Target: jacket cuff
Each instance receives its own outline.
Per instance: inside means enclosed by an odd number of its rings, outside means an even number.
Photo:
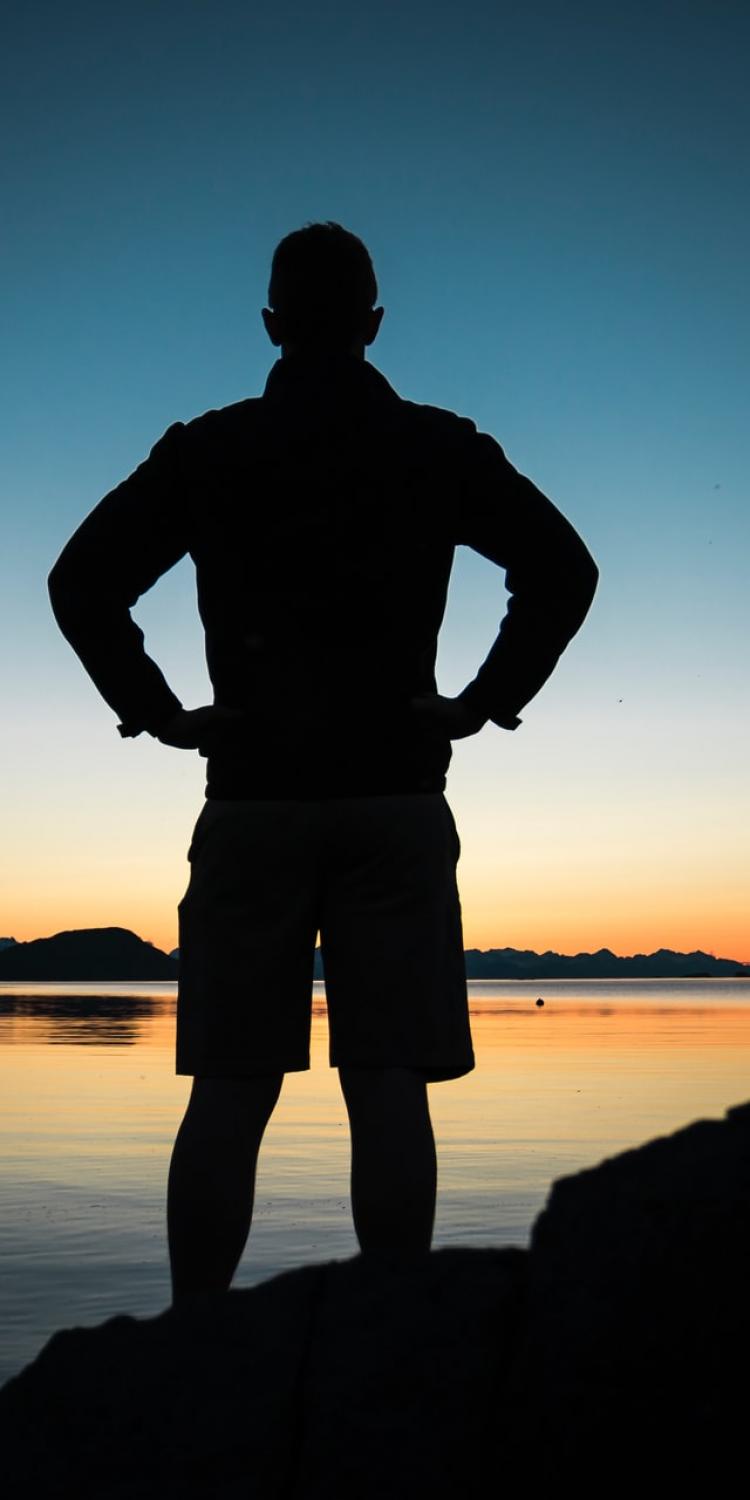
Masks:
[[[479,683],[475,680],[466,687],[458,696],[458,700],[463,703],[478,715],[483,715],[485,720],[507,730],[515,730],[523,721],[509,710],[488,704],[485,693]]]
[[[496,715],[490,715],[490,721],[497,726],[506,730],[512,731],[519,727],[523,721],[517,716],[507,714],[502,716]]]
[[[181,710],[183,705],[177,698],[174,698],[168,707],[163,707],[157,712],[153,712],[145,719],[143,715],[138,718],[126,718],[116,726],[122,738],[135,738],[145,731],[157,738],[160,731],[177,712]]]

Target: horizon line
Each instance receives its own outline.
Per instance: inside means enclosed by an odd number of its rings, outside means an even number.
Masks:
[[[550,955],[561,958],[595,957],[605,954],[613,958],[623,960],[654,957],[660,953],[674,953],[683,956],[702,955],[716,961],[733,963],[745,967],[750,967],[750,959],[742,959],[729,955],[718,954],[709,949],[697,948],[688,950],[676,949],[661,946],[648,952],[641,950],[626,954],[619,954],[606,946],[590,949],[580,949],[573,953],[566,953],[550,948],[539,949],[517,948],[510,944],[505,944],[483,948],[476,946],[464,947],[464,953],[477,953],[481,954],[511,952],[519,954],[531,954],[539,959]],[[178,945],[172,949],[163,949],[151,940],[143,937],[132,929],[113,924],[104,926],[61,929],[47,936],[18,940],[10,935],[0,934],[0,943],[15,946],[23,946],[35,942],[45,942],[68,934],[87,933],[124,932],[168,957],[179,951]],[[320,944],[316,942],[315,953],[320,952]]]

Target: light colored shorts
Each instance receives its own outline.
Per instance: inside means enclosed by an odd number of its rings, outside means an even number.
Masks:
[[[329,1026],[330,1066],[407,1067],[422,1070],[428,1082],[461,1076],[473,1068],[460,904],[455,875],[460,846],[453,816],[443,792],[308,800],[209,800],[198,818],[189,852],[192,878],[179,908],[180,971],[177,1016],[177,1074],[230,1077],[309,1068],[314,950],[320,932]]]

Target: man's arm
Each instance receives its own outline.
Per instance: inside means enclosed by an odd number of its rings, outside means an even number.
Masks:
[[[579,535],[552,502],[508,462],[500,445],[491,436],[479,433],[468,421],[456,473],[457,501],[453,512],[455,539],[506,569],[506,586],[511,596],[494,645],[472,682],[452,702],[458,736],[473,732],[488,720],[503,728],[515,729],[520,722],[517,715],[548,679],[565,648],[582,624],[593,599],[599,572]]]
[[[106,495],[73,535],[49,575],[51,605],[61,630],[74,649],[103,697],[120,717],[120,733],[129,738],[145,730],[155,734],[181,711],[181,702],[169,688],[161,671],[145,652],[143,634],[129,614],[138,598],[185,555],[189,544],[179,457],[184,424],[172,425],[144,461],[123,483]]]

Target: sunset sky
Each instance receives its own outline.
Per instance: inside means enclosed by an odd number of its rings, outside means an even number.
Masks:
[[[738,0],[599,0],[377,4],[139,0],[127,5],[31,3],[6,20],[1,68],[5,308],[1,343],[5,428],[0,458],[3,696],[0,933],[22,940],[77,926],[122,925],[169,949],[176,943],[176,905],[187,883],[186,847],[202,800],[205,762],[144,737],[127,742],[56,627],[47,602],[46,574],[70,533],[103,494],[134,468],[170,423],[260,392],[275,355],[260,322],[274,245],[308,220],[336,219],[364,238],[373,257],[386,319],[369,356],[400,394],[470,415],[573,521],[601,566],[600,588],[588,620],[514,735],[492,728],[456,745],[447,791],[463,840],[459,871],[467,945],[632,951],[699,948],[750,962],[748,421],[748,6]],[[459,692],[485,658],[506,605],[502,571],[464,550],[458,553],[438,662],[440,691]],[[137,608],[150,651],[187,707],[209,700],[190,562],[183,562]]]

